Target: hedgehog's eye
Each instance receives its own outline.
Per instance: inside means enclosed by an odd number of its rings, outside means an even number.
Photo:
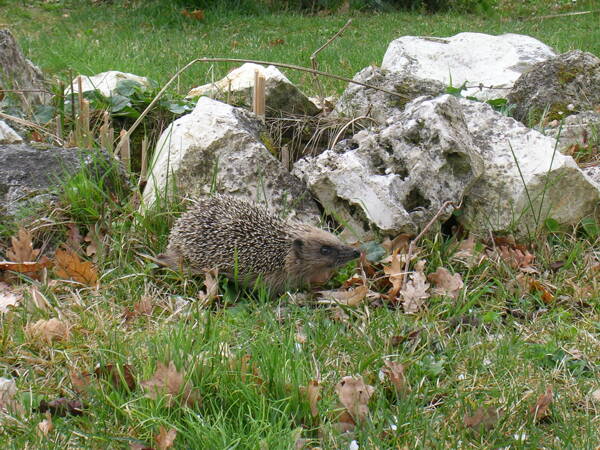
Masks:
[[[332,254],[333,253],[333,249],[332,247],[327,245],[323,245],[320,249],[320,253],[325,256],[328,256]]]

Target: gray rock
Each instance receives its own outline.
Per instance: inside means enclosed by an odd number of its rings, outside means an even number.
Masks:
[[[351,139],[340,142],[333,150],[328,150],[318,156],[305,158],[296,163],[293,172],[304,180],[326,210],[333,212],[335,217],[359,236],[365,234],[369,228],[391,235],[401,232],[416,232],[431,220],[447,200],[459,203],[465,193],[482,173],[483,163],[474,146],[466,126],[457,98],[447,95],[432,100],[421,98],[407,105],[405,111],[389,119],[383,127],[360,131]],[[447,219],[455,208],[448,205],[441,215],[441,220]]]
[[[561,124],[557,121],[549,128],[544,129],[547,136],[559,139],[558,146],[560,152],[567,150],[570,146],[575,145],[582,147],[595,146],[600,148],[600,112],[590,111],[585,111],[578,114],[568,116]]]
[[[23,139],[4,121],[0,119],[0,144],[15,144],[22,143]]]
[[[557,56],[547,61],[538,63],[518,79],[508,96],[509,103],[513,106],[513,116],[524,123],[531,125],[537,124],[543,117],[549,120],[560,120],[570,114],[592,109],[600,104],[600,58],[590,53],[575,50]]]
[[[407,98],[392,95],[385,92],[350,83],[337,103],[332,115],[337,116],[355,117],[368,115],[380,124],[384,124],[389,117],[401,111],[408,102],[423,95],[437,96],[445,93],[445,86],[440,82],[434,80],[417,78],[405,73],[393,72],[370,66],[357,73],[352,79],[401,94]]]
[[[464,96],[473,96],[482,100],[497,98],[504,98],[515,81],[534,64],[555,56],[554,50],[530,36],[515,34],[505,34],[497,36],[481,33],[463,32],[450,37],[404,36],[391,42],[383,58],[382,69],[399,72],[418,78],[437,80],[447,86],[459,87],[465,82],[471,87],[464,92]]]
[[[173,186],[179,195],[186,197],[194,197],[207,194],[213,190],[253,201],[266,203],[282,215],[313,223],[318,222],[319,210],[305,186],[299,179],[290,174],[262,143],[263,123],[251,112],[202,96],[192,112],[177,119],[161,135],[155,150],[148,182],[144,191],[144,200],[147,205],[152,204],[158,196],[171,195]]]
[[[464,201],[463,212],[458,218],[466,228],[485,235],[490,231],[513,231],[520,235],[531,235],[542,226],[547,218],[553,218],[561,224],[570,225],[578,223],[583,217],[594,214],[600,199],[600,192],[596,184],[581,171],[573,159],[556,151],[555,139],[549,137],[493,110],[488,104],[460,99],[464,116],[469,130],[485,164],[484,174],[474,185]]]
[[[0,217],[8,217],[15,216],[22,207],[45,202],[52,200],[60,185],[60,180],[65,178],[81,169],[87,168],[100,177],[104,176],[111,168],[109,156],[102,152],[72,148],[33,146],[26,144],[15,144],[13,145],[0,145]]]
[[[0,84],[6,89],[15,89],[24,90],[20,97],[23,101],[24,106],[28,107],[32,104],[43,104],[48,102],[52,95],[46,92],[45,93],[44,78],[41,70],[30,61],[24,57],[22,52],[10,31],[6,29],[0,29]]]

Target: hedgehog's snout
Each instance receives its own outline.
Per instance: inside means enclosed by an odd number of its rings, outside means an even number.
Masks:
[[[338,250],[338,256],[336,261],[336,265],[341,266],[361,256],[359,251],[353,248],[344,246]]]

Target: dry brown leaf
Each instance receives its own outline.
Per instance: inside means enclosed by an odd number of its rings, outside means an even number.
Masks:
[[[44,269],[52,267],[52,263],[46,256],[42,256],[38,262],[25,262],[23,263],[7,261],[0,261],[0,270],[4,270],[17,272],[25,274],[30,276],[35,273]]]
[[[453,254],[451,259],[459,262],[463,264],[469,268],[474,267],[480,265],[485,258],[485,254],[478,254],[475,249],[475,239],[474,235],[470,235],[467,239],[460,242],[457,251]]]
[[[108,363],[108,364],[97,366],[94,372],[97,377],[100,378],[108,379],[115,388],[120,389],[125,389],[126,386],[131,392],[136,388],[136,384],[133,367],[129,364],[123,364],[121,369],[115,364]]]
[[[535,405],[532,406],[529,411],[530,415],[533,416],[534,421],[538,422],[543,419],[549,416],[550,413],[549,408],[553,400],[553,391],[551,386],[548,386],[544,394],[540,395],[537,400]]]
[[[91,262],[82,261],[77,254],[72,251],[57,249],[56,251],[55,258],[56,262],[55,271],[58,276],[63,279],[70,279],[89,286],[95,287],[98,281],[98,275],[96,270]]]
[[[409,275],[409,279],[400,291],[404,313],[411,314],[418,312],[423,304],[423,301],[429,297],[427,291],[429,287],[429,283],[426,282],[426,277],[424,273],[425,260],[419,260],[415,266],[415,271]]]
[[[55,318],[47,320],[39,320],[33,324],[26,324],[25,331],[31,340],[36,341],[40,341],[49,345],[54,341],[65,341],[69,339],[70,335],[69,325],[67,323]]]
[[[397,392],[401,394],[407,393],[410,389],[405,377],[403,364],[388,360],[383,360],[386,367],[382,369],[383,373],[388,377],[396,389]]]
[[[204,271],[205,275],[204,284],[206,288],[206,294],[204,291],[200,291],[197,295],[203,306],[207,306],[211,304],[219,297],[218,269],[214,269]]]
[[[24,413],[24,409],[20,403],[16,400],[17,389],[15,381],[11,379],[0,377],[0,411],[5,411],[11,413]]]
[[[307,339],[307,337],[303,327],[301,326],[296,326],[297,330],[295,335],[295,339],[298,344],[302,344],[306,343]]]
[[[45,416],[46,418],[39,423],[37,424],[38,432],[41,436],[46,437],[53,429],[54,428],[50,411],[46,411]]]
[[[48,402],[44,399],[40,401],[38,411],[44,413],[48,411],[55,417],[62,417],[68,415],[82,415],[84,410],[84,404],[78,399],[69,399],[64,397],[60,397]]]
[[[32,262],[36,260],[40,252],[39,248],[34,251],[33,247],[31,234],[23,228],[21,228],[16,236],[11,237],[11,248],[7,250],[6,255],[10,261],[19,263]]]
[[[308,398],[310,408],[312,417],[314,418],[318,416],[319,412],[317,405],[318,402],[321,398],[320,392],[321,386],[317,380],[310,380],[306,389],[306,394]]]
[[[392,252],[390,266],[383,266],[384,272],[388,277],[388,278],[392,286],[388,292],[389,298],[396,298],[401,289],[404,278],[404,263],[398,255],[398,251],[397,249]]]
[[[147,296],[142,296],[139,302],[134,305],[132,310],[126,308],[123,316],[125,319],[127,321],[143,315],[152,315],[153,305],[154,307],[151,297]]]
[[[70,370],[69,373],[70,378],[73,388],[77,393],[82,394],[86,392],[90,385],[91,379],[91,375],[86,372],[79,372],[75,370]]]
[[[198,9],[191,11],[187,11],[189,10],[185,9],[181,11],[181,12],[183,16],[199,21],[204,19],[205,15],[204,10]]]
[[[22,294],[16,292],[11,286],[4,282],[0,282],[0,314],[8,312],[9,307],[16,307],[23,299]]]
[[[388,253],[407,253],[410,245],[410,241],[416,236],[413,234],[405,233],[401,233],[392,240],[386,237],[386,238],[381,245],[386,249]]]
[[[369,413],[368,402],[374,392],[374,387],[364,383],[362,377],[356,378],[350,376],[346,376],[336,385],[335,389],[342,404],[356,424],[365,420]]]
[[[323,298],[320,302],[330,303],[334,302],[338,304],[353,307],[358,306],[366,297],[369,292],[369,288],[365,285],[363,285],[351,290],[344,291],[340,290],[318,291]]]
[[[456,299],[464,285],[461,275],[458,272],[453,275],[444,267],[439,267],[436,271],[428,275],[427,279],[434,284],[435,288],[431,291],[435,295],[441,295]]]
[[[497,422],[500,416],[500,410],[492,406],[485,408],[481,407],[477,409],[474,415],[472,416],[465,414],[463,418],[463,422],[466,427],[474,429],[478,431],[482,428],[487,431],[491,429]]]
[[[503,261],[513,269],[519,269],[523,271],[528,271],[532,270],[531,264],[535,258],[524,246],[511,247],[504,245],[497,246],[497,253]]]
[[[546,286],[539,281],[532,278],[529,282],[529,286],[530,292],[534,291],[535,292],[540,292],[542,301],[546,304],[551,304],[554,300],[554,296],[549,290]]]
[[[200,403],[201,399],[199,394],[195,388],[193,388],[189,382],[185,382],[183,372],[178,372],[172,360],[167,366],[159,362],[156,370],[152,378],[140,384],[147,390],[147,396],[155,400],[164,397],[167,408],[173,405],[175,396],[181,393],[181,401],[189,406],[193,406]]]
[[[159,434],[155,437],[155,441],[159,450],[165,450],[170,448],[173,446],[177,433],[176,429],[167,429],[161,426],[159,429]]]

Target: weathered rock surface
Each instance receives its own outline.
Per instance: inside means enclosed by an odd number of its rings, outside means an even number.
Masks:
[[[578,114],[568,116],[562,124],[554,124],[554,126],[545,130],[546,135],[559,140],[558,145],[559,151],[564,151],[574,144],[583,148],[589,146],[600,146],[600,112],[590,111],[585,111]]]
[[[51,95],[45,91],[44,78],[41,70],[30,61],[25,58],[20,48],[9,30],[3,28],[0,32],[0,85],[7,89],[12,89],[25,90],[19,95],[23,102],[25,107],[35,104],[43,104],[50,100]]]
[[[468,86],[492,86],[499,89],[492,89],[473,87],[466,90],[463,95],[475,96],[480,99],[504,98],[515,81],[536,63],[546,60],[556,55],[551,48],[539,41],[529,36],[514,34],[507,34],[496,36],[479,33],[466,32],[445,38],[405,36],[395,40],[390,44],[384,56],[382,69],[408,74],[414,77],[437,80],[448,86],[460,87],[466,81]]]
[[[460,99],[467,126],[482,157],[485,165],[484,175],[474,184],[464,201],[463,212],[458,218],[467,228],[482,233],[514,229],[520,234],[531,232],[542,226],[546,218],[553,218],[561,224],[576,224],[584,217],[594,213],[600,199],[600,192],[596,184],[580,170],[572,158],[555,151],[555,139],[528,128],[511,118],[502,115],[495,111],[487,104]]]
[[[4,121],[0,119],[0,144],[15,144],[22,143],[23,139]]]
[[[404,98],[360,85],[350,83],[335,106],[333,115],[351,117],[356,117],[368,115],[380,124],[384,124],[389,117],[401,111],[408,102],[423,95],[437,96],[445,93],[445,87],[441,82],[429,79],[416,78],[406,73],[393,72],[370,66],[357,73],[352,79],[401,94]]]
[[[120,81],[127,80],[135,81],[143,86],[150,87],[150,82],[148,78],[129,73],[126,73],[118,71],[107,71],[91,76],[79,75],[73,79],[73,88],[76,93],[78,92],[78,80],[81,79],[82,85],[82,92],[98,90],[106,97],[110,97]],[[64,92],[65,96],[71,94],[71,86],[68,86]]]
[[[351,139],[340,142],[333,150],[328,150],[318,156],[300,160],[295,165],[293,173],[305,180],[326,211],[331,211],[354,232],[361,235],[371,227],[387,234],[394,234],[405,231],[414,232],[430,221],[447,200],[459,203],[464,194],[482,173],[483,163],[474,146],[456,98],[448,95],[431,100],[418,99],[408,105],[404,112],[392,118],[380,129],[362,130]],[[449,217],[454,208],[448,205],[441,215],[442,219]]]
[[[549,120],[560,120],[570,114],[586,110],[591,110],[600,105],[600,59],[593,54],[577,50],[573,50],[537,64],[519,78],[508,95],[509,102],[513,107],[513,116],[527,124],[535,124],[544,116]]]
[[[307,222],[317,223],[319,215],[318,207],[301,181],[289,173],[261,142],[262,122],[249,112],[203,96],[192,112],[174,121],[162,134],[157,144],[148,183],[144,191],[144,199],[147,205],[154,202],[158,192],[162,195],[169,194],[171,186],[175,186],[179,195],[193,197],[209,193],[214,185],[216,191],[259,202],[265,202],[277,211]]]
[[[319,112],[319,108],[304,94],[280,71],[274,66],[264,66],[251,63],[247,63],[230,72],[227,76],[216,82],[194,88],[188,93],[188,97],[197,97],[205,95],[223,100],[230,95],[233,102],[238,103],[252,104],[252,93],[254,86],[255,74],[256,70],[265,77],[265,92],[266,112],[267,116],[278,116],[282,113],[289,114],[314,115]]]
[[[59,180],[84,168],[91,169],[100,176],[106,175],[107,171],[117,167],[108,165],[108,155],[104,154],[100,157],[91,151],[72,148],[33,146],[26,144],[17,144],[13,145],[0,145],[0,216],[12,216],[18,213],[21,207],[51,200],[54,194],[59,187]]]

